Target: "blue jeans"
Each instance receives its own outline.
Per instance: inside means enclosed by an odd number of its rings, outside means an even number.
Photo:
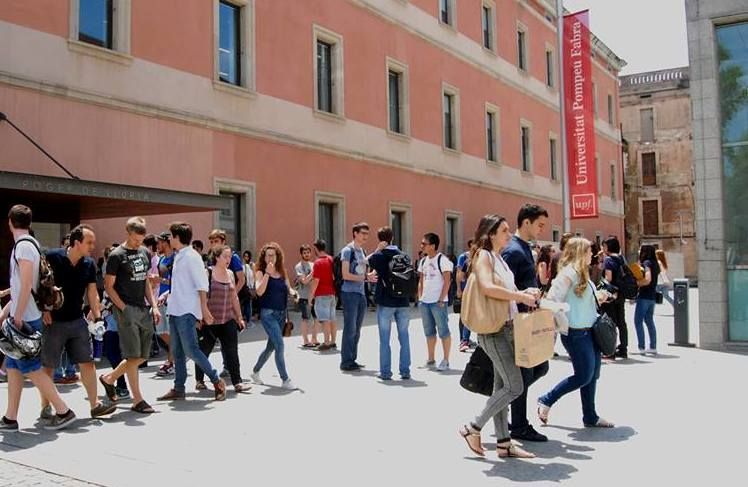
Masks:
[[[242,310],[242,314],[245,321],[247,325],[249,325],[251,321],[252,315],[252,301],[251,299],[247,299],[241,306]]]
[[[434,337],[438,334],[439,338],[443,339],[450,337],[450,332],[448,324],[448,312],[447,303],[427,303],[419,302],[425,336],[428,338]]]
[[[459,323],[460,341],[463,342],[469,342],[470,340],[471,332],[469,328],[460,320]]]
[[[341,369],[352,368],[356,366],[357,352],[363,320],[367,309],[367,299],[363,294],[347,292],[341,292],[341,297],[344,319],[344,323],[341,352]]]
[[[572,363],[574,374],[558,383],[552,390],[538,399],[539,402],[547,406],[552,406],[563,396],[578,389],[580,390],[583,413],[583,424],[588,425],[595,425],[599,418],[596,412],[595,404],[596,384],[600,376],[601,360],[601,353],[595,344],[591,330],[581,330],[569,329],[568,335],[561,335],[562,344],[567,351]]]
[[[282,329],[285,322],[286,314],[286,310],[261,309],[260,314],[261,323],[268,336],[266,347],[260,355],[253,369],[253,373],[258,373],[267,361],[272,353],[275,352],[275,362],[280,376],[283,381],[288,380],[288,375],[286,369],[284,355],[284,345],[282,333]]]
[[[643,299],[639,298],[636,300],[635,313],[635,326],[637,337],[639,350],[645,350],[645,339],[643,326],[643,322],[646,322],[650,341],[650,348],[654,350],[656,349],[656,330],[654,320],[654,311],[656,303],[656,300]]]
[[[75,364],[71,363],[69,359],[66,351],[63,351],[60,362],[60,365],[55,369],[54,374],[54,379],[61,379],[64,377],[72,377],[76,375],[76,371]]]
[[[406,377],[410,376],[410,363],[411,365],[408,325],[409,327],[409,307],[393,307],[377,306],[377,318],[380,342],[380,374],[382,378],[392,378],[391,363],[391,349],[390,344],[391,326],[394,318],[397,326],[398,338],[400,346],[399,367],[400,377]]]
[[[169,315],[170,338],[170,346],[175,363],[175,371],[174,390],[181,393],[185,392],[185,386],[187,375],[187,371],[186,362],[187,358],[192,359],[198,367],[203,370],[214,384],[220,381],[217,371],[212,366],[205,354],[200,350],[198,342],[196,326],[196,318],[192,313],[179,316]]]

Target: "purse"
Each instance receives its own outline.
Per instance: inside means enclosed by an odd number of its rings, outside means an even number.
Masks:
[[[293,328],[294,330],[294,325],[292,321],[291,321],[289,317],[288,312],[286,312],[286,317],[282,332],[282,336],[284,337],[288,337],[292,336]]]
[[[662,292],[657,291],[655,295],[655,300],[656,304],[663,304],[664,296]]]
[[[476,274],[472,271],[468,278],[462,297],[460,318],[462,322],[472,331],[479,334],[489,334],[496,333],[502,329],[504,325],[509,319],[509,301],[499,300],[487,297],[480,289]],[[494,283],[497,284],[496,272],[493,268],[493,262],[494,258],[491,254],[492,262],[492,278]]]
[[[455,297],[453,303],[453,312],[457,314],[461,314],[462,304],[462,298],[460,297]]]
[[[598,317],[592,327],[592,331],[593,339],[603,355],[608,356],[615,354],[618,339],[617,334],[617,327],[614,321],[605,313],[601,311],[599,303],[595,294],[594,287],[590,284],[598,313]]]
[[[493,392],[494,372],[494,367],[490,358],[479,345],[472,353],[469,361],[466,365],[460,380],[460,385],[468,391],[486,396],[491,396]]]

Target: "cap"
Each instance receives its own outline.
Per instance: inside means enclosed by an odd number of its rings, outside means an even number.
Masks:
[[[168,241],[166,242],[170,241],[171,235],[169,232],[162,232],[157,236],[157,240]]]

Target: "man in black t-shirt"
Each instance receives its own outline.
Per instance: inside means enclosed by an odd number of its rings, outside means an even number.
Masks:
[[[398,246],[392,245],[393,235],[392,229],[388,227],[383,227],[378,230],[379,245],[376,252],[368,257],[368,265],[376,271],[378,277],[375,289],[375,302],[377,306],[377,317],[380,341],[380,371],[379,378],[383,380],[392,380],[390,337],[392,321],[396,322],[400,347],[399,364],[399,373],[403,380],[410,379],[410,367],[411,363],[408,328],[409,324],[409,302],[407,296],[400,297],[392,296],[386,288],[390,278],[390,262],[394,256],[402,253]]]
[[[98,401],[95,364],[93,360],[91,335],[88,329],[88,324],[83,315],[84,296],[86,296],[94,321],[101,322],[100,304],[96,283],[96,265],[90,256],[95,246],[95,234],[90,226],[84,224],[74,228],[70,234],[69,247],[47,251],[46,258],[53,272],[56,286],[63,288],[64,302],[60,309],[44,313],[43,344],[41,354],[42,364],[46,373],[52,378],[53,371],[58,365],[63,351],[67,352],[70,362],[79,364],[81,378],[88,397],[93,418],[110,414],[116,409],[116,405],[109,403],[105,404]],[[43,399],[41,419],[50,420],[54,417],[48,400]]]

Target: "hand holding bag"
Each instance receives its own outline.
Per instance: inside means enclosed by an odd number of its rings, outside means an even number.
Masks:
[[[593,339],[603,355],[608,356],[615,355],[617,343],[617,327],[614,321],[608,315],[601,311],[599,303],[595,294],[594,287],[590,284],[598,313],[598,317],[593,325],[592,330]]]
[[[463,323],[472,331],[479,334],[491,334],[500,331],[509,318],[509,301],[494,299],[482,294],[476,273],[472,271],[469,276],[462,296],[461,311],[460,315]],[[492,262],[492,279],[494,284],[499,284],[493,265],[493,255],[491,255]]]

